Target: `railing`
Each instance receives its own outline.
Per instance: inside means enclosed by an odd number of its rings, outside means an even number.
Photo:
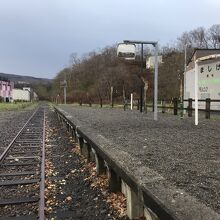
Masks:
[[[188,117],[192,117],[193,111],[195,110],[193,107],[193,103],[195,100],[191,98],[182,101],[185,103],[187,102],[188,104],[186,108],[182,107],[181,109],[180,104],[181,104],[179,99],[175,98],[172,100],[161,100],[161,105],[158,105],[158,109],[162,109],[162,113],[166,113],[166,109],[173,109],[173,113],[174,115],[178,115],[178,111],[186,110],[188,113]],[[210,119],[211,112],[212,113],[220,113],[220,106],[219,104],[219,109],[211,109],[212,103],[220,103],[220,100],[207,98],[208,99],[199,99],[198,102],[205,102],[204,109],[203,108],[199,108],[199,111],[201,111],[205,112],[205,118]],[[154,109],[153,105],[145,105],[148,107],[152,107],[153,112],[154,110]],[[167,106],[167,103],[169,103],[169,106]]]
[[[184,104],[182,108],[181,105],[180,99],[176,98],[171,99],[173,100],[163,100],[165,99],[158,101],[157,109],[161,109],[162,114],[167,112],[167,110],[173,110],[173,115],[178,115],[178,111],[179,112],[186,110],[188,114],[188,117],[192,117],[193,111],[196,111],[193,107],[193,103],[195,100],[191,98],[183,100],[183,103],[186,103],[188,103],[187,107],[185,107],[184,108]],[[212,99],[209,98],[205,99],[199,99],[198,102],[200,103],[205,101],[204,108],[199,108],[199,111],[204,112],[205,112],[205,118],[210,119],[211,113],[220,113],[220,104],[218,109],[213,109],[212,107],[212,103],[220,103],[220,100],[220,99]],[[82,104],[92,107],[92,104],[98,105],[99,105],[102,109],[103,105],[108,106],[112,108],[120,106],[124,108],[124,111],[129,108],[131,104],[129,99],[125,101],[127,102],[121,103],[109,104],[108,101],[103,102],[102,99],[99,104],[97,103],[92,103],[92,101],[84,103],[80,102],[79,105],[82,106]],[[133,101],[133,110],[135,107],[138,111],[140,108],[140,104],[141,104],[139,99],[137,99]],[[147,108],[152,108],[152,111],[154,111],[154,107],[152,103],[150,104],[143,105],[145,113],[149,109]]]

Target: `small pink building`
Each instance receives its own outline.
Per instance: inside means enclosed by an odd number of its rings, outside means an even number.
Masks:
[[[1,81],[0,79],[0,99],[3,99],[3,101],[8,102],[10,102],[12,98],[12,90],[14,87],[14,83],[9,81]]]

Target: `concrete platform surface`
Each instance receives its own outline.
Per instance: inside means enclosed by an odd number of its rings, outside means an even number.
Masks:
[[[200,118],[198,126],[194,126],[193,118],[188,118],[186,115],[184,119],[168,114],[159,113],[159,118],[157,122],[153,121],[153,116],[151,112],[142,114],[137,111],[124,111],[121,109],[116,109],[80,107],[69,105],[60,105],[57,109],[62,111],[62,113],[85,133],[101,146],[105,152],[132,176],[133,176],[141,187],[153,194],[158,201],[165,209],[172,210],[174,216],[178,219],[220,219],[220,118],[217,116],[210,120]]]

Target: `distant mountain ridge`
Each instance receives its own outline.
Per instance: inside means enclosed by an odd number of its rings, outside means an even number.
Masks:
[[[39,84],[43,85],[52,83],[52,79],[43,78],[39,78],[30,76],[16,75],[14,74],[0,73],[0,79],[6,79],[11,81],[15,83],[16,84],[21,84],[19,85],[26,84],[31,84],[31,85],[35,84]]]

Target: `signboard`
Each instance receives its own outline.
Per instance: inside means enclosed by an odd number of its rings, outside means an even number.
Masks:
[[[123,58],[127,60],[135,60],[136,52],[136,48],[135,44],[131,44],[122,43],[118,44],[117,51],[117,55],[119,58]]]
[[[213,100],[219,100],[220,98],[220,60],[218,59],[213,59],[209,61],[199,62],[198,69],[198,99],[204,100],[208,98],[212,99]],[[186,72],[185,77],[185,87],[184,99],[193,98],[194,100],[195,94],[195,69],[191,69]],[[220,103],[218,102],[212,102],[211,105],[211,109],[214,110],[220,110]],[[198,105],[199,109],[205,109],[205,102],[199,102]],[[187,107],[187,102],[185,102],[185,107]],[[193,101],[193,108],[195,106]]]
[[[151,56],[147,58],[146,61],[146,69],[154,68],[155,64],[155,56]],[[163,63],[162,58],[162,56],[158,56],[158,64],[162,64]]]
[[[220,61],[214,61],[214,62],[207,64],[199,65],[198,81],[199,87],[200,98],[203,99],[209,98],[214,99],[220,99],[220,94],[219,96],[220,90]],[[212,104],[216,104],[218,103],[214,103]]]

